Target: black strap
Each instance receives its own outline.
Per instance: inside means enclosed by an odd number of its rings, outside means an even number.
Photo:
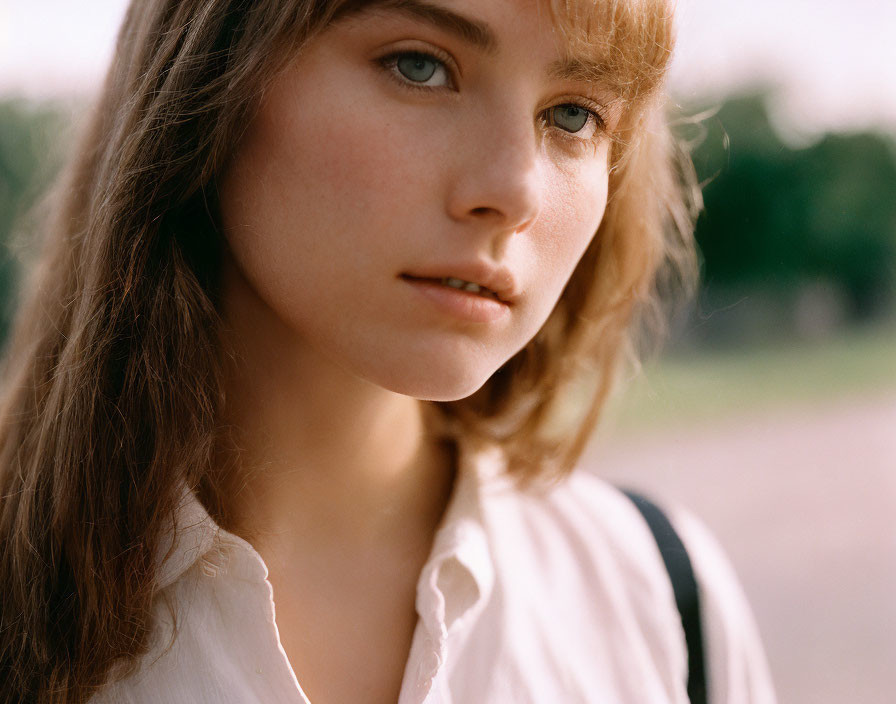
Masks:
[[[676,603],[682,621],[688,652],[688,671],[687,690],[691,704],[707,704],[706,675],[698,589],[692,566],[685,547],[666,515],[652,502],[636,492],[623,490],[641,513],[654,536],[672,584]]]

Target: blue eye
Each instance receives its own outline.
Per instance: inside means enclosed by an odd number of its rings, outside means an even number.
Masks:
[[[549,112],[549,123],[571,133],[576,133],[580,131],[587,125],[589,118],[593,116],[591,112],[581,107],[571,104],[554,106]]]
[[[424,83],[430,80],[434,75],[442,63],[433,57],[419,53],[410,53],[399,55],[394,63],[399,72],[407,79],[416,83]]]
[[[440,88],[452,88],[454,84],[447,60],[426,53],[415,51],[400,51],[379,59],[378,63],[395,79],[409,88],[435,89]]]

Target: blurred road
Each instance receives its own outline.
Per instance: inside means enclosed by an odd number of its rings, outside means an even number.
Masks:
[[[587,451],[584,463],[612,481],[645,489],[654,496],[686,506],[711,528],[729,553],[753,607],[764,639],[781,704],[892,704],[896,699],[896,421],[896,393],[872,399],[843,401],[829,407],[784,411],[687,429],[656,431],[645,437],[598,438]]]

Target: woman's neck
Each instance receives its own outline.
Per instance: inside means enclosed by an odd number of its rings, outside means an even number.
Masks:
[[[234,531],[247,538],[264,554],[263,548],[292,552],[296,542],[338,546],[342,550],[362,549],[371,544],[406,544],[422,540],[428,545],[447,504],[454,478],[453,453],[446,442],[436,439],[427,421],[432,409],[415,399],[385,390],[343,370],[312,349],[298,343],[294,334],[253,296],[244,294],[226,299],[224,342],[235,351],[225,371],[226,406],[223,419],[238,450],[224,498]]]

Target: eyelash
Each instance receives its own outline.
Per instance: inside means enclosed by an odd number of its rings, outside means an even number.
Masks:
[[[444,57],[421,51],[411,50],[394,52],[378,59],[377,63],[383,68],[392,79],[405,88],[413,91],[430,92],[440,88],[416,83],[401,75],[397,68],[398,61],[403,58],[417,58],[432,61],[442,66],[447,73],[452,84],[457,85],[454,77],[453,62],[448,56]],[[595,123],[594,135],[587,138],[577,137],[578,132],[573,132],[556,127],[562,138],[581,143],[595,141],[606,133],[607,126],[599,105],[592,101],[582,98],[575,98],[565,102],[555,104],[544,110],[540,116],[541,123],[546,126],[552,126],[548,117],[549,112],[557,108],[566,107],[574,107],[585,111]]]

